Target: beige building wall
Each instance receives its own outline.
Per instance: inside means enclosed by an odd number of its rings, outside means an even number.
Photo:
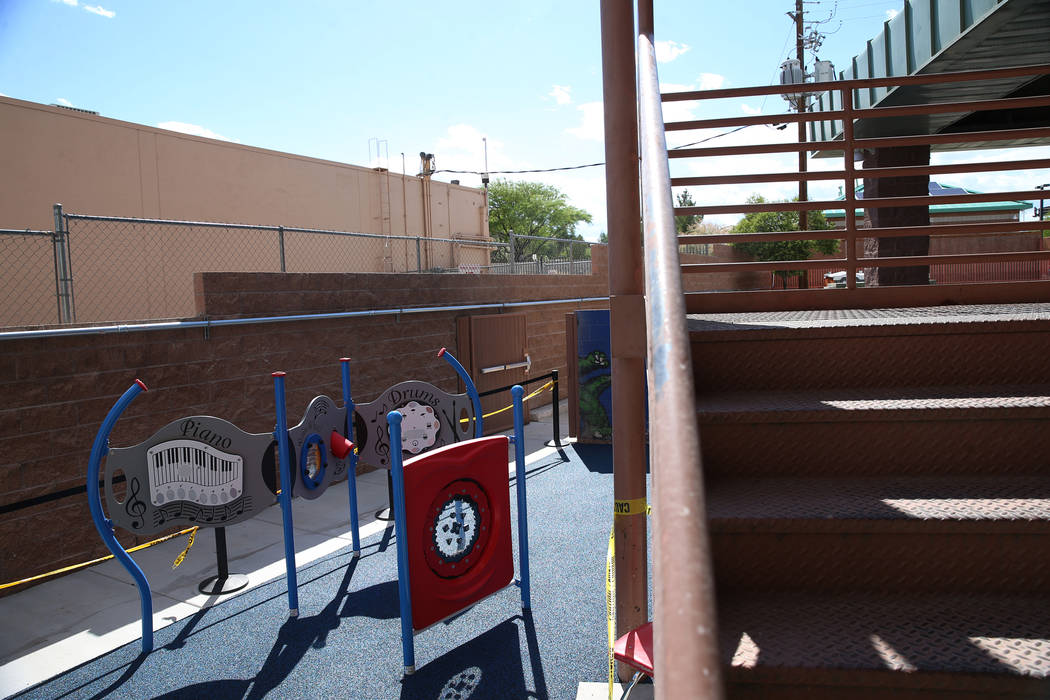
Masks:
[[[52,205],[60,202],[67,213],[282,226],[423,238],[422,242],[285,233],[286,269],[290,272],[393,272],[487,264],[489,248],[475,243],[488,238],[487,201],[482,190],[184,134],[0,96],[0,151],[5,157],[0,174],[0,229],[53,229]],[[70,234],[78,322],[184,317],[194,312],[192,274],[205,271],[279,271],[280,260],[275,232],[74,222]],[[0,283],[0,326],[55,323],[53,259],[33,253],[31,265],[45,268],[25,270],[18,280]],[[27,242],[0,235],[0,256],[21,261]],[[427,242],[428,238],[468,239],[462,244]]]

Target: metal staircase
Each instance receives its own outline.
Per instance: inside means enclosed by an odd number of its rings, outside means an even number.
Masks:
[[[791,313],[690,317],[690,330],[723,656],[728,697],[1043,697],[1050,692],[1050,614],[1046,613],[1050,580],[1050,374],[1044,356],[1050,345],[1050,305],[1029,305],[976,316],[916,309],[805,322]]]
[[[931,105],[904,107],[912,112],[853,111],[852,91],[890,83],[885,78],[822,85],[841,92],[843,109],[823,118],[843,120],[844,139],[818,147],[842,149],[846,198],[847,230],[675,237],[674,214],[749,212],[755,204],[674,209],[671,187],[687,183],[670,177],[661,102],[745,94],[745,89],[659,95],[651,2],[641,0],[635,47],[614,46],[603,23],[604,51],[632,51],[638,60],[638,101],[649,361],[653,521],[655,688],[657,698],[1050,697],[1050,366],[1050,281],[857,289],[853,280],[856,269],[973,263],[1018,258],[1047,261],[1049,252],[864,258],[863,238],[1021,231],[1023,224],[857,229],[852,194],[856,179],[950,172],[935,164],[856,172],[853,152],[902,144],[853,138],[854,119],[931,113]],[[831,261],[847,269],[847,289],[708,291],[686,294],[681,273],[811,269],[829,261],[717,262],[679,266],[678,244],[822,237],[844,239],[841,257]],[[914,136],[909,143],[987,142],[1017,136],[1006,130]],[[762,144],[691,150],[688,157],[762,152]],[[735,182],[780,182],[813,176],[800,173],[734,175]],[[925,206],[909,196],[865,199],[865,208]],[[921,78],[936,81],[980,81],[995,71]],[[828,208],[829,201],[774,204],[781,211]],[[1012,75],[1047,76],[1050,66],[1010,68]],[[766,152],[805,152],[814,144],[770,145]],[[1026,127],[1025,137],[1050,139],[1050,127]],[[666,128],[711,128],[717,120],[702,120]],[[689,179],[689,185],[718,184],[719,175]],[[718,122],[730,126],[772,117],[741,117]],[[1009,99],[988,101],[990,109],[1009,110]],[[1031,199],[1035,192],[1013,192],[993,196]],[[819,119],[806,113],[787,116],[789,122]],[[777,88],[753,88],[746,94],[772,94]],[[1018,167],[1047,167],[1033,160]]]

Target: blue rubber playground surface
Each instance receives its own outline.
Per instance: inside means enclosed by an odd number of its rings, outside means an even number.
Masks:
[[[300,617],[288,619],[285,581],[282,577],[156,631],[154,652],[143,656],[138,640],[13,697],[24,698],[421,698],[449,700],[472,698],[576,698],[578,683],[602,681],[606,676],[605,556],[611,522],[612,482],[611,447],[579,445],[566,447],[530,465],[527,472],[532,611],[523,614],[518,587],[508,587],[450,620],[415,635],[416,673],[403,679],[394,531],[392,527],[362,541],[362,556],[355,561],[347,548],[298,569]]]

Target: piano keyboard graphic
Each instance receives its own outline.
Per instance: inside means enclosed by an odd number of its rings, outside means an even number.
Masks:
[[[228,504],[243,494],[243,461],[240,456],[222,452],[204,443],[192,440],[172,440],[157,445],[147,451],[147,459],[151,502],[158,507],[174,501],[186,501],[208,506]]]

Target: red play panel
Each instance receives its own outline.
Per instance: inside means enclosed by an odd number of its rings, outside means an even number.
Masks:
[[[493,436],[448,445],[404,462],[406,526],[413,628],[420,630],[456,613],[508,585],[513,579],[514,569],[512,552],[508,468],[508,437]]]

